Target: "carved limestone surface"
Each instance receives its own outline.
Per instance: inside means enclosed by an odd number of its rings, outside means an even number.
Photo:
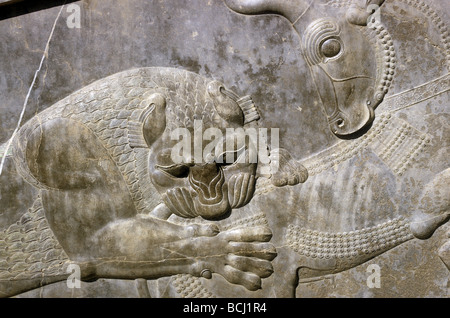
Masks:
[[[94,279],[102,277],[121,278],[154,278],[176,274],[191,274],[208,277],[213,273],[221,273],[232,283],[241,284],[252,290],[260,286],[260,277],[265,277],[273,271],[270,261],[276,254],[274,246],[266,242],[271,238],[271,230],[263,225],[243,229],[235,227],[223,232],[214,224],[177,225],[166,220],[172,213],[185,218],[217,218],[250,202],[254,191],[256,163],[191,162],[173,163],[169,152],[173,144],[169,134],[176,128],[194,129],[194,122],[201,121],[204,130],[214,127],[220,129],[244,125],[244,116],[235,93],[229,95],[221,83],[208,81],[194,73],[168,68],[142,68],[117,74],[96,82],[74,93],[34,117],[23,126],[13,140],[12,158],[21,177],[37,189],[33,206],[17,222],[6,229],[2,236],[2,287],[10,295],[41,285],[42,280],[50,282],[66,279],[67,264],[78,264],[82,269],[83,279]]]
[[[114,6],[104,0],[89,0],[56,7],[44,1],[46,10],[7,1],[1,4],[0,39],[8,45],[0,48],[0,94],[4,111],[0,113],[0,297],[168,297],[181,298],[348,297],[448,297],[450,262],[450,94],[449,3],[435,0],[259,0],[121,1]]]

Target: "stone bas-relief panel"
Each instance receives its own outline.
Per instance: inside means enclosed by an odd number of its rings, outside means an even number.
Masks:
[[[2,82],[0,206],[0,295],[9,297],[447,297],[450,262],[449,223],[449,91],[450,45],[447,25],[449,4],[439,1],[405,0],[348,1],[344,0],[292,1],[199,0],[181,4],[177,1],[124,1],[117,3],[90,0],[52,7],[23,15],[11,14],[0,22]],[[233,137],[213,145],[213,136]],[[256,132],[256,138],[239,139],[243,133]],[[5,3],[1,10],[13,10],[14,4]],[[180,136],[189,141],[180,146]]]

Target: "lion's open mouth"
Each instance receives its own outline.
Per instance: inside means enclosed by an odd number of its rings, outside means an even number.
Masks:
[[[173,213],[181,217],[192,218],[200,216],[206,219],[213,219],[221,217],[231,210],[227,194],[228,192],[224,174],[222,168],[214,164],[207,164],[205,165],[191,167],[188,177],[190,187],[178,187],[170,189],[163,195],[163,200]]]
[[[256,179],[253,174],[245,173],[239,173],[232,176],[227,183],[222,167],[214,166],[207,167],[203,166],[192,170],[188,177],[191,188],[185,187],[178,187],[170,189],[163,195],[163,200],[173,213],[181,217],[188,218],[192,218],[200,216],[206,219],[216,219],[225,215],[233,208],[238,208],[243,206],[250,201],[254,192]]]

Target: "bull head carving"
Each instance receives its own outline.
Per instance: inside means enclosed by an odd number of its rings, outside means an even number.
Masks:
[[[374,18],[374,14],[385,0],[354,0],[353,2],[336,0],[319,1],[297,0],[225,0],[226,5],[235,12],[246,14],[254,14],[275,13],[283,16],[288,19],[301,38],[302,48],[302,53],[310,68],[311,76],[315,83],[325,111],[331,131],[339,137],[348,137],[360,131],[371,123],[375,116],[374,111],[384,98],[392,81],[395,65],[395,53],[392,40],[378,19]]]

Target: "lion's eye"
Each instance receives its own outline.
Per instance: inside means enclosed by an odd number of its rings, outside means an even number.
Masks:
[[[328,58],[331,58],[337,56],[341,51],[341,44],[337,39],[332,38],[325,40],[321,45],[321,51],[324,56]]]
[[[162,171],[174,177],[179,178],[185,178],[189,175],[189,171],[190,169],[188,165],[181,164],[178,164],[174,165],[166,167],[157,165],[157,168]]]

